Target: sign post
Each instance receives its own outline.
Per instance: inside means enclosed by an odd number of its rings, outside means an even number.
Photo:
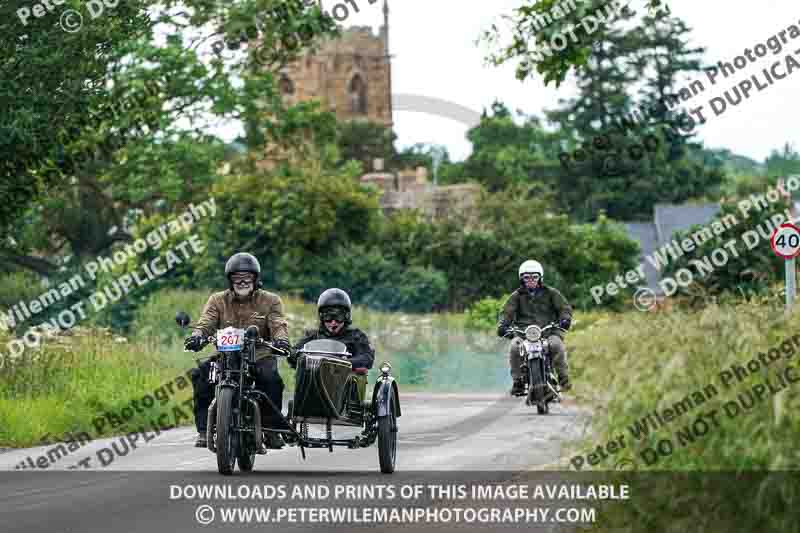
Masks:
[[[793,258],[786,260],[785,279],[786,277],[786,312],[789,313],[794,303],[796,296],[796,271],[795,258]]]
[[[800,228],[791,223],[784,223],[776,229],[771,238],[771,246],[776,255],[785,259],[785,313],[789,314],[794,304],[796,297],[796,262],[795,258],[800,254]]]

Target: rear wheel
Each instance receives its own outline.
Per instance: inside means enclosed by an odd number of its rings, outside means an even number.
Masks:
[[[232,475],[236,460],[235,451],[235,436],[233,415],[235,391],[231,388],[225,388],[220,389],[219,400],[217,407],[216,440],[218,471],[224,475]]]
[[[396,415],[394,407],[394,401],[389,400],[389,414],[385,416],[378,418],[378,447],[380,467],[382,473],[393,473],[395,469],[397,440],[397,432]]]

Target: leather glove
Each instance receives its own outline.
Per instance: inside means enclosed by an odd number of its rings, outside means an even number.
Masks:
[[[565,330],[569,330],[571,326],[571,318],[564,318],[559,321],[559,326]]]
[[[196,352],[201,350],[203,346],[204,338],[201,336],[196,336],[192,335],[194,336],[189,337],[185,340],[184,345],[185,349]]]
[[[297,364],[298,356],[294,351],[288,356],[287,361],[289,365],[292,369],[297,369]]]
[[[278,339],[272,342],[272,344],[277,348],[284,351],[292,353],[291,352],[291,347],[287,339]]]
[[[498,337],[504,337],[506,336],[508,332],[509,326],[506,322],[501,322],[498,324],[497,333]]]

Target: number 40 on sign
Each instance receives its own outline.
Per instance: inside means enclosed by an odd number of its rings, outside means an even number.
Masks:
[[[779,256],[785,259],[791,259],[800,255],[800,229],[796,226],[790,223],[785,223],[778,227],[772,237],[771,242],[773,251]]]
[[[795,259],[800,253],[800,229],[792,223],[784,223],[776,229],[771,239],[771,246],[774,252],[780,257],[785,258],[785,312],[790,313],[796,297],[796,278]]]

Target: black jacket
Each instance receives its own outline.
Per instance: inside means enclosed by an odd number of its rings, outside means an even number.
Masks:
[[[366,334],[359,329],[347,326],[340,331],[338,335],[332,335],[322,327],[318,330],[307,330],[304,337],[296,343],[294,349],[299,350],[307,343],[313,340],[326,339],[336,340],[345,344],[348,350],[353,355],[349,358],[353,368],[372,368],[375,355],[374,348],[372,347]]]

